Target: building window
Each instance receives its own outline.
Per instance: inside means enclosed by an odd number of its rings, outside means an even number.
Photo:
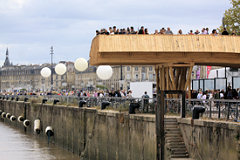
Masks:
[[[149,74],[149,80],[153,80],[153,74]]]
[[[136,74],[135,77],[135,79],[138,79],[138,74]]]
[[[142,73],[142,80],[146,80],[146,74],[144,73]]]
[[[127,66],[127,71],[130,71],[130,66]]]
[[[151,65],[149,68],[149,71],[152,71],[153,69]]]
[[[135,71],[138,71],[138,67],[135,67]]]
[[[127,78],[129,81],[130,77],[130,74],[127,74]]]
[[[142,67],[142,72],[145,72],[145,67]]]

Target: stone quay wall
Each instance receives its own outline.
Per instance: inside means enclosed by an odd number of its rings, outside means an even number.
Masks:
[[[45,128],[48,126],[52,126],[54,130],[54,136],[50,138],[50,142],[68,150],[78,155],[83,159],[94,160],[155,160],[156,150],[155,117],[154,115],[148,115],[140,114],[130,115],[126,112],[122,113],[117,111],[100,110],[88,108],[68,107],[59,105],[41,104],[32,104],[28,102],[13,101],[7,100],[0,100],[0,110],[11,114],[17,117],[21,115],[26,117],[31,123],[29,127],[25,128],[22,123],[16,121],[12,122],[8,119],[1,119],[5,123],[21,129],[25,129],[28,134],[36,134],[36,137],[42,138],[44,140],[48,140],[44,132]],[[240,135],[240,124],[231,122],[207,120],[193,120],[186,118],[185,119],[177,118],[182,134],[190,156],[197,160],[236,160],[240,159],[240,145],[239,141]],[[38,136],[34,131],[34,120],[38,118],[41,120],[41,125],[42,131]]]
[[[52,126],[54,131],[54,136],[50,138],[51,143],[53,143],[70,151],[78,155],[83,159],[96,160],[154,160],[156,152],[155,135],[155,117],[153,116],[148,117],[146,116],[130,115],[126,113],[122,113],[115,111],[104,111],[88,108],[69,107],[57,105],[41,104],[31,104],[28,102],[19,102],[7,100],[0,100],[0,109],[17,117],[21,115],[26,117],[26,119],[30,120],[31,124],[26,130],[27,133],[32,134],[36,134],[36,136],[41,137],[47,141],[48,139],[44,132],[45,128],[48,126]],[[41,125],[42,131],[38,136],[34,131],[34,120],[38,118],[41,120]],[[12,122],[10,120],[5,118],[4,122],[19,128],[21,129],[25,129],[22,123],[16,121]]]
[[[182,119],[178,118],[178,122],[188,151],[191,157],[193,157],[198,160],[240,160],[240,140],[239,142],[240,134],[240,124],[231,122],[222,121],[206,120],[195,120],[187,119]]]

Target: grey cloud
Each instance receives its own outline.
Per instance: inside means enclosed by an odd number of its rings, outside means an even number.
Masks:
[[[10,57],[14,63],[43,63],[49,61],[49,48],[52,44],[56,50],[55,60],[74,60],[79,57],[88,58],[92,38],[95,36],[95,30],[115,25],[122,27],[134,26],[136,29],[142,25],[148,28],[151,32],[162,27],[171,27],[175,33],[180,27],[186,33],[191,29],[201,29],[202,27],[217,28],[221,23],[221,17],[226,9],[230,6],[229,2],[225,0],[196,0],[192,1],[186,0],[181,1],[177,0],[150,0],[146,1],[132,0],[119,0],[113,1],[101,0],[103,1],[89,0],[86,1],[80,0],[24,0],[25,3],[16,8],[8,7],[15,3],[14,0],[6,2],[6,0],[0,0],[0,4],[6,5],[0,7],[0,42],[4,47],[0,47],[0,53],[1,55],[0,62],[4,60],[4,49],[9,45]]]

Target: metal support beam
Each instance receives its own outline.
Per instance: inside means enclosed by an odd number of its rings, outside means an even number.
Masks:
[[[164,121],[164,113],[165,113],[164,109],[165,105],[163,104],[165,104],[164,97],[164,91],[161,90],[160,93],[160,146],[161,156],[160,154],[161,160],[164,160],[164,152],[165,140],[165,136]]]
[[[164,91],[161,90],[160,93],[157,94],[157,98],[156,115],[156,132],[157,148],[157,160],[164,160],[164,154],[165,138],[164,121]]]

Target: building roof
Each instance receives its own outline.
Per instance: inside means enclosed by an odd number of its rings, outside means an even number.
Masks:
[[[8,48],[7,47],[6,53],[6,57],[3,67],[8,67],[13,65],[10,63],[9,56]]]

